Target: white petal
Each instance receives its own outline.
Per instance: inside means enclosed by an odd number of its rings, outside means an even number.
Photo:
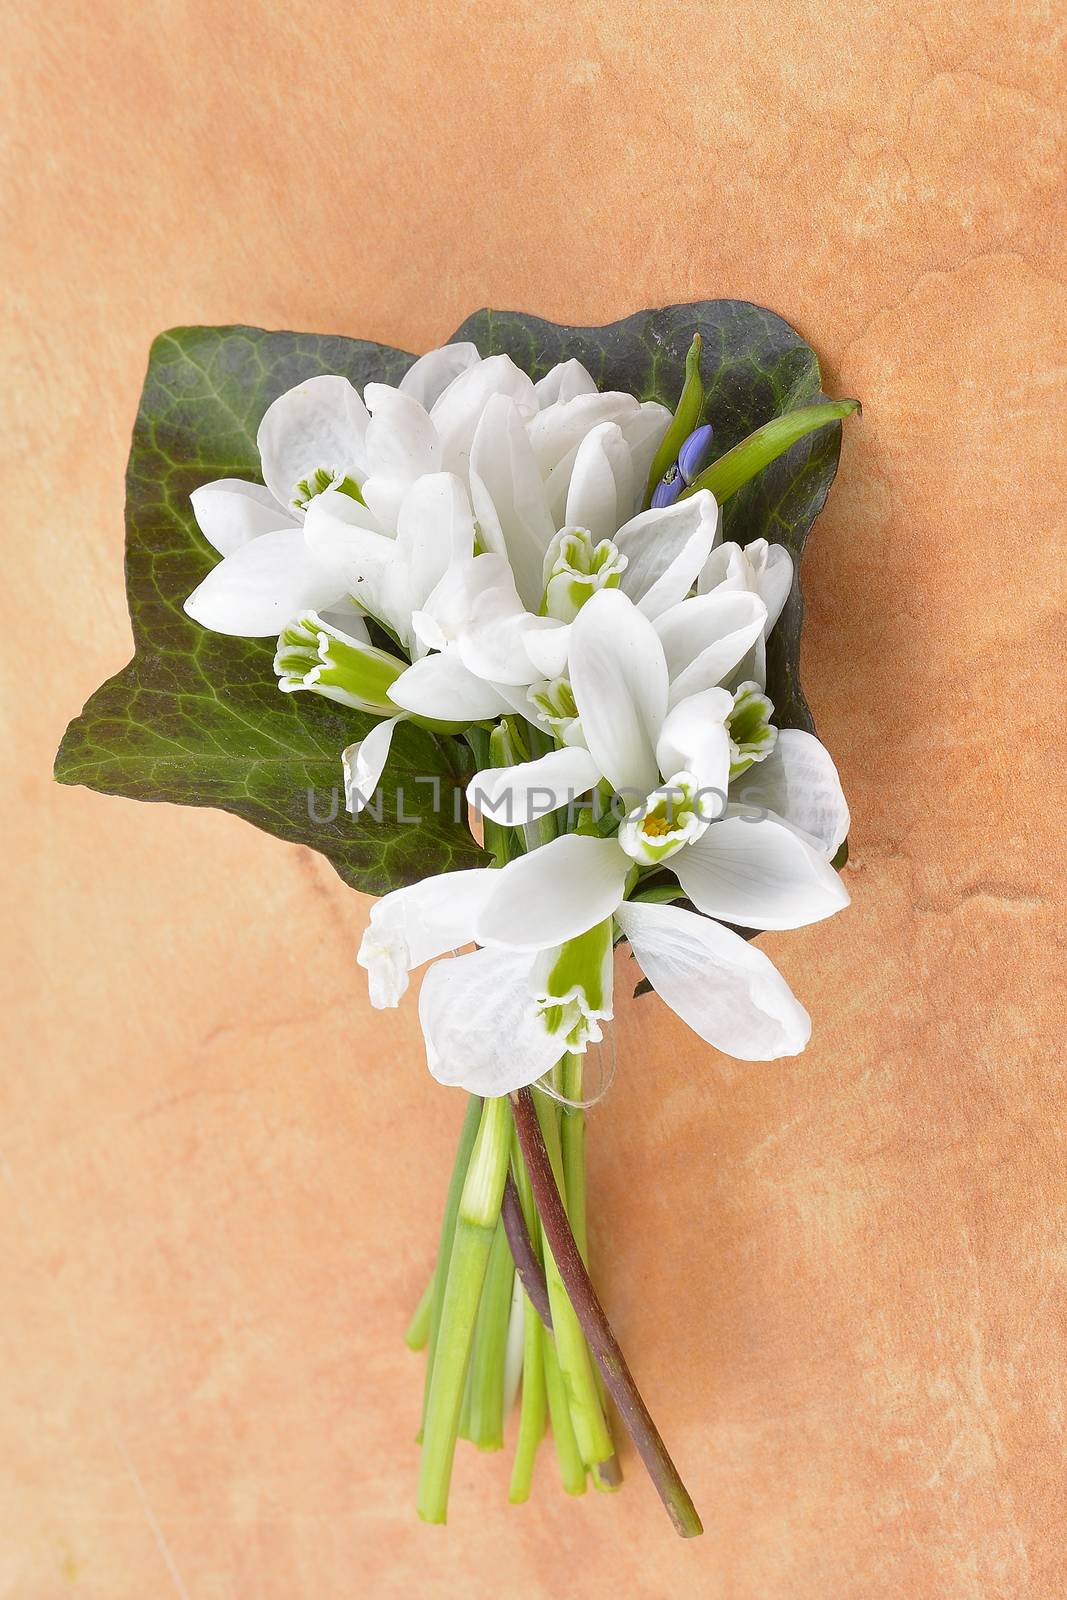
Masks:
[[[777,621],[788,597],[791,588],[793,575],[793,560],[788,550],[782,545],[772,544],[767,551],[766,564],[760,581],[759,592],[767,607],[768,616],[764,632],[769,633]]]
[[[492,395],[508,395],[514,400],[525,421],[537,413],[537,400],[532,381],[507,355],[497,355],[481,361],[457,377],[432,407],[431,416],[440,439],[443,467],[466,478],[473,439],[484,410]]]
[[[346,808],[355,816],[372,802],[386,764],[396,726],[405,719],[404,715],[398,715],[380,722],[363,739],[345,748],[342,753],[346,803]]]
[[[735,783],[732,798],[750,811],[759,808],[771,811],[813,839],[832,858],[848,834],[850,823],[849,811],[836,768],[828,752],[818,739],[801,729],[780,729],[773,752],[766,760],[752,767]]]
[[[364,616],[351,599],[345,599],[333,607],[319,612],[321,620],[329,626],[337,629],[356,642],[363,644],[370,644],[371,640]]]
[[[513,861],[498,873],[498,883],[477,924],[475,937],[482,944],[537,951],[567,941],[611,915],[619,905],[630,862],[614,840],[566,834]]]
[[[846,907],[850,896],[824,855],[781,819],[765,814],[753,819],[731,804],[723,820],[713,823],[700,839],[672,858],[671,867],[689,898],[705,914],[742,927],[765,929],[791,929],[817,922]]]
[[[410,395],[428,412],[445,389],[460,375],[481,360],[477,347],[470,342],[458,342],[430,351],[417,360],[400,381],[399,390]]]
[[[565,525],[568,498],[573,470],[579,447],[576,445],[549,474],[545,487],[546,498],[554,528],[559,529]]]
[[[704,566],[719,529],[719,506],[709,491],[702,491],[667,508],[650,509],[629,520],[612,540],[628,562],[619,587],[653,620],[688,596]]]
[[[634,791],[640,800],[658,785],[660,778],[654,747],[667,707],[668,682],[666,662],[654,627],[619,590],[601,590],[589,599],[570,628],[569,673],[586,744],[606,776],[619,792]]]
[[[529,438],[541,472],[545,477],[567,457],[574,454],[584,438],[596,426],[605,422],[614,422],[621,426],[640,412],[639,404],[633,396],[622,392],[608,392],[601,394],[593,391],[543,409],[529,424]]]
[[[343,581],[342,592],[354,597],[369,614],[388,621],[385,593],[387,576],[396,556],[396,541],[379,531],[377,522],[368,509],[348,495],[335,490],[327,490],[309,502],[304,525],[304,538],[314,556],[339,572]]]
[[[565,403],[582,394],[593,394],[597,392],[596,383],[581,362],[573,358],[553,366],[534,386],[539,406],[542,410],[557,403]]]
[[[387,611],[403,641],[411,642],[412,612],[421,608],[454,562],[472,560],[474,543],[474,523],[466,489],[453,474],[439,473],[421,475],[409,488],[400,506],[397,526],[396,557],[386,581]]]
[[[552,643],[562,626],[556,619],[537,616],[525,610],[517,593],[510,570],[505,564],[504,575],[498,583],[484,589],[474,602],[469,622],[459,636],[457,647],[464,664],[478,676],[500,684],[527,685],[545,675],[542,659],[557,659],[559,648]],[[542,652],[536,649],[537,642],[547,637],[549,641]]]
[[[586,435],[578,449],[567,494],[565,517],[566,524],[586,528],[595,542],[611,538],[631,514],[634,489],[630,451],[617,424],[608,422],[596,426]]]
[[[680,907],[630,902],[619,908],[615,918],[631,943],[638,963],[659,995],[700,1037],[725,1053],[743,1060],[771,1060],[800,1053],[810,1037],[810,1018],[764,953],[730,930]]]
[[[718,544],[712,551],[698,580],[698,593],[702,594],[723,588],[733,591],[755,592],[751,568],[746,562],[740,545],[734,542]]]
[[[424,657],[405,672],[389,687],[390,698],[416,715],[439,721],[469,723],[495,717],[511,709],[510,701],[493,685],[478,678],[466,668],[455,652],[449,651]]]
[[[526,631],[523,642],[526,652],[537,669],[539,677],[554,679],[566,673],[572,624],[561,624],[552,619],[543,619],[556,624],[550,628]]]
[[[476,774],[467,789],[467,799],[477,812],[504,824],[515,825],[531,822],[572,802],[598,782],[601,775],[594,760],[584,748],[565,747],[551,752],[538,759],[507,768],[489,768]]]
[[[494,395],[487,401],[473,439],[470,456],[470,484],[475,511],[481,523],[498,527],[520,596],[529,609],[536,612],[543,594],[542,568],[545,554],[554,534],[542,480],[525,426],[514,400],[505,395]]]
[[[698,592],[704,594],[716,589],[746,590],[759,595],[767,607],[768,615],[764,631],[769,634],[780,614],[791,588],[794,563],[788,550],[783,545],[769,545],[766,540],[757,539],[743,549],[735,543],[722,544],[711,553],[698,581]]]
[[[184,610],[195,620],[217,633],[249,637],[277,635],[289,620],[303,610],[321,610],[337,603],[347,591],[335,567],[318,559],[308,547],[301,527],[260,535],[223,558],[186,600]]]
[[[222,479],[203,485],[191,492],[190,501],[200,531],[218,552],[225,556],[254,538],[266,533],[298,526],[298,519],[280,506],[270,490],[261,485],[237,479]]]
[[[438,472],[441,466],[441,451],[437,433],[427,413],[414,397],[388,385],[372,383],[365,387],[365,397],[371,416],[366,435],[367,477],[361,488],[365,502],[386,529],[395,527],[402,501],[409,487],[421,474]]]
[[[485,949],[434,964],[424,978],[418,1006],[430,1072],[440,1083],[461,1086],[471,1093],[495,1097],[507,1094],[537,1080],[554,1066],[560,1055],[560,1042],[549,1035],[540,1020],[530,990],[531,958],[511,951]]]
[[[513,585],[513,579],[505,557],[492,553],[485,553],[468,560],[457,560],[451,564],[413,619],[416,636],[429,648],[441,649],[458,639],[474,618],[480,598],[489,591]]]
[[[666,657],[671,683],[671,704],[705,689],[718,686],[733,669],[760,635],[765,622],[766,610],[759,597],[746,592],[717,591],[685,600],[662,614],[654,623]]]
[[[366,407],[346,377],[325,374],[309,379],[280,396],[267,408],[256,436],[266,484],[281,505],[289,508],[295,485],[320,468],[363,479],[364,451],[368,421]]]
[[[375,903],[356,961],[369,972],[372,1005],[378,1008],[396,1005],[408,985],[407,974],[425,962],[472,942],[474,924],[493,887],[492,869],[473,869],[440,874],[392,892]]]
[[[730,745],[725,723],[733,705],[733,696],[727,691],[715,688],[688,698],[669,711],[663,723],[656,746],[657,761],[664,778],[683,770],[693,774],[705,803],[704,815],[720,815],[726,806],[730,764]],[[716,796],[720,797],[717,805],[713,803]]]

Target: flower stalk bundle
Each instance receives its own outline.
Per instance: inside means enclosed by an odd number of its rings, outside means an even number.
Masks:
[[[509,1408],[519,1406],[509,1498],[526,1500],[541,1439],[549,1430],[566,1492],[619,1487],[618,1423],[628,1432],[679,1534],[699,1534],[700,1518],[635,1383],[589,1275],[584,1110],[601,1089],[586,1069],[612,1019],[619,946],[627,946],[639,977],[707,1043],[742,1060],[769,1060],[803,1051],[811,1020],[753,937],[822,920],[848,903],[839,875],[850,820],[835,766],[814,732],[799,684],[799,553],[836,470],[841,421],[857,404],[824,397],[813,352],[776,316],[733,301],[638,314],[606,329],[560,329],[528,317],[480,313],[448,344],[417,360],[373,345],[244,329],[178,330],[157,340],[135,436],[128,483],[128,586],[138,652],[69,728],[56,764],[59,779],[144,798],[217,805],[326,854],[349,884],[378,895],[358,954],[375,1008],[397,1006],[420,968],[419,1013],[429,1071],[469,1097],[431,1276],[406,1341],[426,1353],[416,1508],[427,1522],[445,1521],[457,1441],[502,1449]]]

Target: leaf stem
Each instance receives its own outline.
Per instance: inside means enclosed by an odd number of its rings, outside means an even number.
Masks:
[[[546,1239],[567,1294],[621,1416],[679,1534],[686,1538],[703,1532],[700,1518],[639,1392],[587,1272],[570,1227],[532,1093],[525,1087],[512,1096],[512,1107],[518,1136]]]

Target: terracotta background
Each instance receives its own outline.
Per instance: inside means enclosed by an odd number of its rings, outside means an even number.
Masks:
[[[0,1150],[0,1593],[7,1600],[346,1600],[350,1597],[716,1596],[729,1600],[980,1600],[1065,1593],[1064,1331],[1067,1261],[1062,1079],[1061,720],[1064,473],[1063,74],[1052,5],[982,0],[949,10],[924,0],[743,0],[737,5],[424,3],[52,2],[14,5],[3,62],[10,311],[4,366],[7,847]],[[815,1042],[801,1061],[742,1069],[699,1045],[656,1000],[623,1012],[618,1083],[590,1127],[595,1250],[605,1300],[708,1525],[703,1541],[678,1543],[630,1455],[623,1497],[566,1500],[546,1448],[528,1507],[503,1505],[508,1461],[462,1449],[447,1532],[421,1527],[412,1513],[418,1361],[400,1339],[426,1275],[461,1102],[432,1085],[421,1063],[413,1008],[372,1020],[352,958],[368,908],[317,859],[222,815],[139,805],[52,786],[49,762],[66,720],[129,653],[121,575],[123,468],[149,341],[164,326],[195,321],[338,331],[426,349],[483,303],[592,323],[650,304],[721,293],[781,310],[821,351],[830,390],[864,399],[807,563],[807,691],[854,803],[850,914],[764,943],[814,1013]]]

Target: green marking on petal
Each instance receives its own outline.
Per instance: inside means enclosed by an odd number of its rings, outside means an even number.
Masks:
[[[562,676],[551,680],[542,680],[528,689],[527,698],[542,723],[549,728],[561,744],[567,744],[578,723],[578,712],[569,678]]]
[[[345,494],[363,504],[363,498],[359,486],[350,476],[338,471],[332,471],[320,466],[308,477],[301,480],[294,486],[290,501],[291,506],[296,510],[305,511],[310,501],[318,495],[331,488]]]
[[[731,781],[741,775],[753,765],[766,759],[774,749],[779,731],[769,722],[774,710],[772,702],[756,682],[745,682],[735,691],[733,708],[727,718],[726,725],[730,740],[731,763],[729,776]]]
[[[629,560],[611,540],[605,539],[594,545],[590,532],[581,528],[567,528],[557,534],[546,556],[546,585],[540,609],[541,613],[567,623],[572,621],[586,601],[599,589],[618,587]]]
[[[543,1023],[549,1033],[560,1038],[568,1051],[583,1052],[588,1042],[596,1042],[603,1036],[598,1022],[612,1018],[613,1011],[612,919],[608,918],[572,940],[541,953],[533,973],[534,997]]]
[[[406,667],[406,663],[385,651],[351,638],[321,619],[316,612],[307,611],[285,626],[279,637],[274,669],[279,679],[279,688],[286,693],[307,690],[357,710],[384,715],[394,714],[397,708],[388,695],[389,688]]]
[[[619,827],[618,842],[624,852],[642,867],[658,865],[703,834],[712,818],[704,813],[710,796],[701,795],[695,776],[683,772],[674,775],[668,782],[648,796],[644,802],[630,811]]]

